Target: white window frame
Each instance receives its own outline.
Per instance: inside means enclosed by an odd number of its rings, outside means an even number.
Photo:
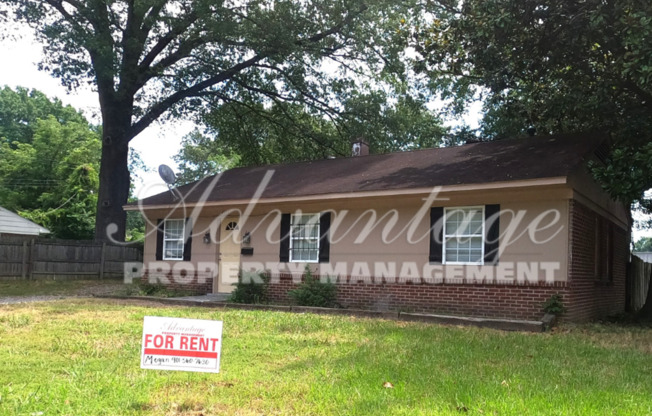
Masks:
[[[296,263],[319,263],[319,255],[321,242],[320,235],[320,229],[321,213],[303,213],[301,214],[292,214],[290,223],[289,246],[289,261]],[[315,224],[318,228],[318,233],[316,240],[317,244],[316,249],[317,255],[315,259],[313,260],[294,259],[293,256],[294,252],[293,247],[294,240],[293,235],[294,237],[293,229],[295,225],[295,217],[317,217]],[[310,238],[304,238],[301,240],[313,240]]]
[[[485,216],[485,206],[460,206],[458,207],[448,207],[444,208],[443,220],[442,247],[442,264],[457,265],[484,265],[485,245],[485,241],[486,237],[485,232],[486,223]],[[447,234],[446,225],[449,212],[461,210],[472,210],[472,209],[480,211],[482,220],[482,227],[480,236],[482,240],[481,247],[481,254],[479,262],[459,262],[447,261],[446,254],[446,244],[447,238],[453,237],[464,238],[478,237],[478,234]]]
[[[185,233],[185,219],[164,219],[163,242],[163,260],[183,260],[184,258],[185,243],[184,239]],[[181,221],[181,230],[182,230],[180,238],[167,238],[165,232],[169,222],[174,222]],[[168,242],[173,242],[171,241],[176,241],[181,242],[181,253],[180,257],[168,257],[166,247]]]

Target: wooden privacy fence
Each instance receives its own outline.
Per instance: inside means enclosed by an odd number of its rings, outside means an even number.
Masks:
[[[91,241],[54,240],[39,239],[27,241],[0,241],[0,280],[28,280],[63,278],[88,279],[121,278],[124,273],[124,262],[142,262],[142,251],[140,247],[132,246],[123,246]]]
[[[634,311],[640,310],[644,305],[646,301],[648,292],[650,288],[652,276],[652,263],[647,263],[638,257],[634,255],[631,258],[629,273],[629,310]]]

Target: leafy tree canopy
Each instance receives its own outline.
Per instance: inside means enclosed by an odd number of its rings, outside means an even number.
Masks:
[[[14,89],[6,86],[0,90],[0,140],[5,143],[30,143],[34,136],[37,120],[52,117],[61,124],[72,122],[83,124],[88,123],[81,113],[70,106],[65,106],[57,99],[51,99],[38,90],[31,90],[21,87]]]
[[[0,147],[0,205],[14,211],[50,229],[54,236],[61,238],[88,239],[93,236],[97,197],[99,162],[101,144],[98,129],[90,125],[80,116],[73,121],[60,122],[55,116],[51,115],[41,119],[36,119],[25,124],[23,131],[24,135],[19,138],[22,142],[1,138]],[[34,92],[35,102],[31,102],[26,108],[33,107],[37,108],[43,103],[47,107],[53,104],[40,93]],[[2,124],[11,124],[17,120],[2,118]],[[24,120],[25,116],[18,113],[14,115],[19,120]]]
[[[342,104],[342,109],[337,116],[328,118],[303,106],[284,103],[277,103],[268,107],[256,102],[242,103],[231,103],[219,106],[205,116],[204,121],[207,126],[206,135],[196,131],[184,138],[181,150],[174,159],[179,163],[180,181],[187,182],[236,166],[250,166],[335,157],[350,156],[352,139],[362,138],[369,143],[373,152],[385,152],[437,146],[441,144],[448,130],[442,126],[441,120],[420,101],[408,95],[393,98],[378,90],[348,97]]]
[[[634,243],[634,251],[637,252],[652,252],[652,238],[650,237],[642,237]]]
[[[96,237],[124,239],[125,214],[121,208],[129,196],[128,142],[161,116],[177,116],[201,108],[207,99],[218,105],[230,103],[263,103],[286,102],[308,107],[313,111],[328,113],[339,110],[333,98],[356,87],[361,77],[371,76],[388,85],[394,81],[394,74],[403,72],[402,45],[396,31],[398,19],[410,10],[412,0],[403,2],[347,0],[268,1],[248,0],[236,2],[205,0],[5,0],[4,5],[14,18],[31,26],[44,46],[45,57],[40,67],[59,78],[64,85],[73,88],[83,83],[92,83],[98,92],[103,124],[102,154]]]
[[[453,110],[460,112],[471,99],[485,98],[485,113],[481,134],[489,138],[501,138],[521,134],[530,127],[541,133],[592,131],[609,131],[617,144],[606,168],[596,168],[596,174],[611,194],[625,202],[637,200],[650,207],[642,192],[652,187],[652,42],[652,3],[638,0],[471,0],[457,1],[439,0],[429,3],[433,19],[429,25],[419,26],[404,22],[402,33],[414,46],[417,54],[416,69],[430,76],[432,87],[455,104]]]

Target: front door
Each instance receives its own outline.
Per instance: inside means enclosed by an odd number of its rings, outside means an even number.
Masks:
[[[240,267],[241,241],[240,237],[241,233],[238,217],[228,217],[223,220],[221,224],[219,251],[219,269],[218,284],[217,288],[219,293],[230,293],[235,289],[235,285],[238,281],[238,275]]]

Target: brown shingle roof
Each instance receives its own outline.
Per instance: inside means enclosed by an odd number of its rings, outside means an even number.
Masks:
[[[568,176],[574,170],[584,163],[587,157],[606,139],[604,135],[568,135],[544,136],[476,143],[455,147],[426,149],[414,151],[263,166],[236,168],[225,171],[209,194],[208,201],[246,200],[252,197],[267,171],[274,170],[271,181],[262,194],[261,198],[276,198],[386,190],[400,190],[450,185],[475,184]],[[196,182],[178,187],[186,202],[197,202],[211,181],[212,176]],[[175,203],[169,191],[146,198],[140,202],[144,205],[163,205]]]

